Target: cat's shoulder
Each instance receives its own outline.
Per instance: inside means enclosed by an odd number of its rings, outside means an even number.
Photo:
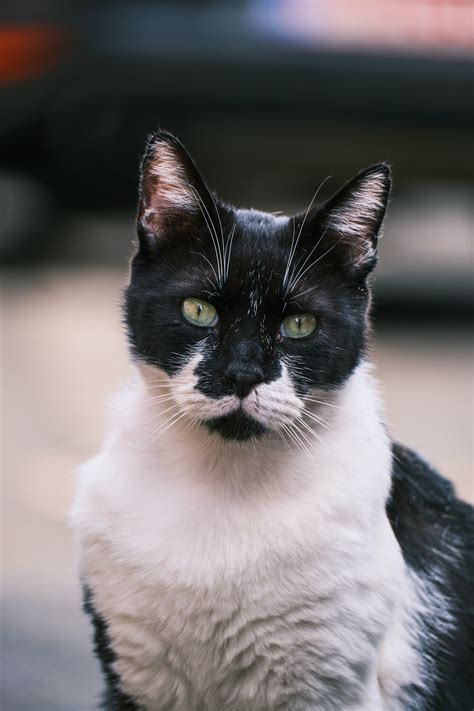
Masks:
[[[392,480],[390,496],[387,505],[387,513],[391,524],[408,564],[416,571],[420,570],[425,573],[433,567],[443,570],[455,571],[461,565],[466,566],[465,573],[472,572],[473,559],[474,515],[473,507],[457,497],[453,485],[433,468],[417,453],[398,443],[392,443]]]
[[[447,527],[453,527],[460,534],[472,532],[474,528],[473,507],[458,498],[452,484],[432,467],[416,452],[398,443],[392,443],[392,485],[387,507],[389,518],[396,533],[402,534],[405,527],[409,525],[410,521],[417,522],[418,527],[424,522],[426,526],[432,526],[446,532]]]
[[[468,710],[474,706],[474,684],[472,676],[474,661],[474,632],[473,615],[474,583],[473,579],[474,567],[473,541],[474,537],[474,512],[471,506],[458,498],[451,483],[437,472],[416,453],[398,444],[393,444],[392,488],[387,507],[388,516],[408,567],[413,573],[424,608],[421,614],[418,646],[431,671],[431,680],[425,692],[429,698],[425,700],[426,707],[446,711]]]

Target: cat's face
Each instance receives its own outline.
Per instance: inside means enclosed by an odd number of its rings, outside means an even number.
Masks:
[[[366,279],[376,260],[376,245],[390,189],[389,169],[384,165],[375,166],[355,177],[323,207],[292,216],[276,216],[252,210],[238,210],[213,199],[184,148],[168,133],[159,133],[151,139],[143,162],[137,226],[140,246],[133,260],[131,280],[126,293],[125,311],[133,356],[168,375],[173,400],[181,412],[228,439],[246,439],[275,429],[282,431],[305,418],[307,400],[313,402],[315,394],[339,388],[355,368],[364,351],[369,295]]]

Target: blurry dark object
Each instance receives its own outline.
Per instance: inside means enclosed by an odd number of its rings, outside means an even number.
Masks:
[[[215,143],[229,144],[229,127],[236,153],[255,154],[255,144],[266,141],[260,130],[263,123],[278,142],[278,159],[272,168],[281,174],[299,152],[298,131],[314,136],[313,179],[319,170],[350,174],[365,162],[352,152],[359,133],[370,130],[389,154],[375,156],[375,160],[397,157],[397,171],[406,175],[429,174],[465,177],[471,172],[465,149],[473,113],[471,62],[466,52],[439,52],[437,46],[393,47],[387,29],[374,44],[373,35],[358,37],[361,10],[374,7],[374,3],[304,2],[179,3],[163,5],[158,2],[49,3],[50,21],[18,23],[14,31],[11,19],[0,28],[10,40],[10,49],[0,66],[17,82],[0,87],[4,107],[0,138],[9,143],[8,159],[36,170],[39,162],[47,180],[65,205],[110,207],[134,202],[135,172],[145,135],[159,124],[173,129],[191,144],[198,142],[204,163],[212,162],[211,177],[226,179],[227,167],[215,163]],[[324,132],[326,123],[340,122],[338,155],[326,150]],[[413,3],[396,3],[404,18]],[[341,35],[343,25],[352,29],[352,39]],[[426,3],[435,11],[451,3]],[[410,36],[418,27],[414,12]],[[341,24],[341,6],[346,14],[346,25]],[[265,147],[258,159],[265,162]],[[384,19],[379,8],[374,17]],[[101,170],[90,170],[100,162]],[[418,148],[414,162],[413,144]]]
[[[406,289],[417,288],[424,300],[438,294],[438,303],[450,305],[444,294],[452,292],[456,303],[468,302],[465,249],[459,249],[459,234],[464,234],[472,183],[471,128],[474,117],[472,62],[468,52],[472,23],[466,22],[471,4],[456,0],[418,0],[395,3],[342,0],[295,0],[232,2],[106,2],[60,3],[50,0],[39,9],[31,3],[21,3],[8,15],[0,11],[6,33],[16,22],[21,38],[36,28],[30,56],[41,55],[36,76],[24,50],[16,81],[0,85],[2,171],[38,184],[49,196],[49,216],[122,210],[131,217],[135,208],[137,167],[147,134],[159,125],[176,132],[197,156],[212,185],[240,203],[272,210],[303,208],[314,192],[317,181],[330,174],[339,182],[371,163],[388,159],[394,167],[396,205],[411,205],[413,195],[421,195],[426,185],[423,202],[429,209],[430,195],[446,192],[451,214],[460,215],[461,233],[453,232],[454,248],[446,270],[434,270],[425,283],[413,269],[414,279],[402,280],[413,246],[401,240],[397,248],[406,261],[393,271],[379,302],[408,301]],[[426,256],[451,239],[448,235],[427,245]],[[458,213],[449,198],[455,188],[463,195]],[[25,255],[26,233],[17,242],[18,252]],[[328,181],[320,197],[326,198],[334,183]],[[59,240],[63,248],[74,228]],[[416,233],[421,223],[413,221],[409,228]],[[48,51],[38,38],[48,38]],[[423,218],[424,229],[431,230],[428,220]],[[43,35],[45,27],[56,29]]]
[[[42,146],[41,135],[50,104],[56,92],[72,52],[72,20],[70,3],[52,0],[39,4],[23,0],[14,6],[3,4],[0,10],[0,128],[1,151],[0,174],[0,259],[9,261],[39,252],[43,238],[50,227],[56,201],[50,175],[48,157]]]
[[[47,231],[51,227],[52,211],[51,195],[39,181],[31,179],[24,175],[6,174],[0,172],[0,203],[2,210],[0,225],[0,259],[10,261],[19,255],[27,253],[39,247]]]

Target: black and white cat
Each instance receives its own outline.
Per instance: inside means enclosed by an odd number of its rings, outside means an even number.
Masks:
[[[139,242],[125,296],[125,316],[136,376],[116,401],[111,417],[111,431],[100,454],[82,468],[73,519],[80,541],[85,606],[95,625],[95,644],[107,682],[104,707],[110,711],[141,709],[156,711],[356,711],[407,710],[469,711],[474,705],[471,564],[473,521],[470,507],[457,499],[450,484],[413,453],[389,440],[366,353],[370,293],[366,279],[376,263],[376,248],[390,189],[390,169],[382,163],[360,173],[322,207],[311,205],[304,214],[281,216],[226,206],[209,192],[188,154],[174,136],[160,131],[150,139],[142,165],[137,225]]]

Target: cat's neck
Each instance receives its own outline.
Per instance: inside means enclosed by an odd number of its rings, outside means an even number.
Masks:
[[[365,548],[386,524],[385,506],[390,486],[391,458],[390,443],[380,418],[378,400],[367,366],[361,365],[335,397],[331,406],[318,412],[331,427],[308,432],[306,446],[275,436],[241,444],[219,440],[200,425],[192,426],[184,418],[168,421],[166,431],[158,428],[172,413],[166,397],[159,401],[151,400],[150,390],[139,373],[116,403],[112,431],[100,455],[84,467],[81,474],[83,495],[78,497],[73,515],[77,526],[82,526],[88,534],[112,540],[116,550],[129,551],[132,560],[149,560],[144,568],[148,583],[152,575],[162,579],[212,583],[224,576],[237,579],[266,555],[277,556],[279,560],[292,559],[318,544],[322,560],[326,560],[324,550],[335,551],[342,540]]]
[[[177,488],[208,487],[228,497],[244,499],[249,496],[284,497],[316,489],[337,495],[337,488],[347,497],[347,487],[368,489],[378,498],[388,495],[390,476],[390,444],[382,422],[379,401],[368,363],[362,363],[337,393],[320,395],[316,399],[328,404],[309,403],[311,415],[298,429],[265,435],[261,439],[242,442],[226,441],[216,434],[210,434],[203,425],[191,422],[176,409],[166,387],[166,377],[151,379],[148,371],[137,371],[133,384],[118,400],[115,415],[116,441],[133,452],[143,473],[151,472],[153,485]]]

